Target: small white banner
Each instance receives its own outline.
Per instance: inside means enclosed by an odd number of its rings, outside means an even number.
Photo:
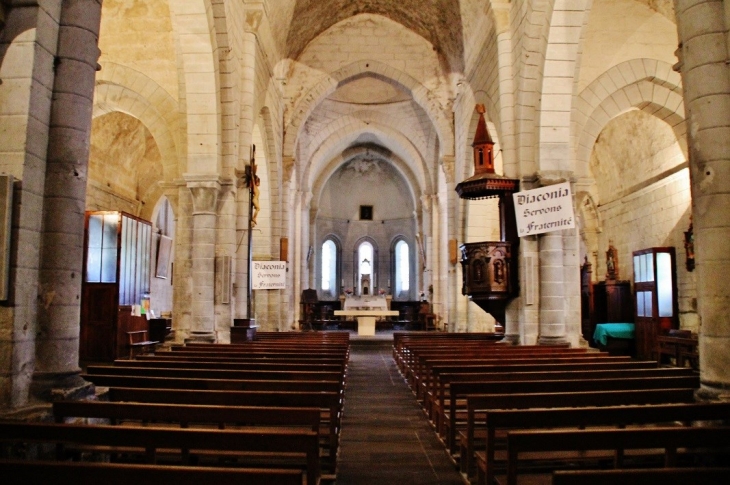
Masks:
[[[262,290],[285,289],[286,281],[286,261],[252,261],[252,290]]]
[[[569,182],[563,183],[520,192],[513,194],[517,227],[519,237],[543,233],[575,227],[575,221],[572,196]]]

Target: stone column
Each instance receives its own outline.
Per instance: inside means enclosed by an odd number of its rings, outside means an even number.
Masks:
[[[41,252],[39,328],[36,344],[36,363],[32,393],[46,400],[50,389],[76,387],[84,382],[78,377],[81,285],[82,278],[85,202],[95,75],[100,52],[97,46],[101,12],[101,1],[68,0],[63,2],[61,11],[49,132],[45,180],[42,246]]]
[[[192,309],[191,326],[188,341],[197,342],[215,342],[214,289],[216,228],[217,218],[216,210],[221,185],[217,176],[188,174],[184,176],[191,194],[193,206],[191,256],[192,254],[192,294],[191,303]]]
[[[727,242],[730,238],[730,154],[728,118],[730,114],[730,75],[727,64],[728,54],[727,16],[725,2],[702,0],[676,0],[675,7],[680,44],[678,53],[680,60],[676,67],[682,73],[685,107],[687,115],[693,222],[695,241],[695,257],[697,277],[697,309],[700,321],[699,349],[702,389],[700,393],[708,397],[727,394],[730,384],[730,292],[726,279],[730,271],[730,255]]]
[[[562,231],[555,231],[539,235],[540,273],[540,318],[538,344],[543,345],[555,345],[567,343],[564,306],[565,293],[564,289],[563,246]]]

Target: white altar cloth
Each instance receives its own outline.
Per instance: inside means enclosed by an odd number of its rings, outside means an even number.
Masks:
[[[399,311],[395,311],[372,309],[359,309],[357,310],[335,310],[334,313],[337,316],[351,316],[356,317],[358,324],[358,335],[363,336],[373,336],[375,333],[375,322],[377,317],[390,316],[395,316],[399,315]]]

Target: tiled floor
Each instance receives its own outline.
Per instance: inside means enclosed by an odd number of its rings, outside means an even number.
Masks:
[[[377,338],[361,342],[354,338],[352,343],[341,435],[341,445],[336,485],[382,484],[415,485],[463,485],[463,480],[447,456],[444,447],[438,440],[413,395],[398,372],[392,358],[392,339]]]

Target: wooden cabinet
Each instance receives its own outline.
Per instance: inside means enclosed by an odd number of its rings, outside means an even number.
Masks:
[[[630,282],[619,280],[610,280],[593,283],[591,293],[592,299],[590,323],[586,329],[584,326],[584,338],[594,345],[593,336],[596,324],[603,323],[634,323],[633,300]]]
[[[143,296],[150,291],[151,223],[122,212],[97,211],[86,213],[83,279],[82,283],[80,356],[83,361],[110,361],[128,355],[126,331],[148,330],[146,318],[132,316],[132,305],[140,304]]]
[[[671,247],[656,247],[633,252],[634,288],[634,294],[636,310],[636,335],[637,357],[644,359],[654,359],[657,343],[657,336],[663,332],[678,328],[678,310],[675,249]]]

